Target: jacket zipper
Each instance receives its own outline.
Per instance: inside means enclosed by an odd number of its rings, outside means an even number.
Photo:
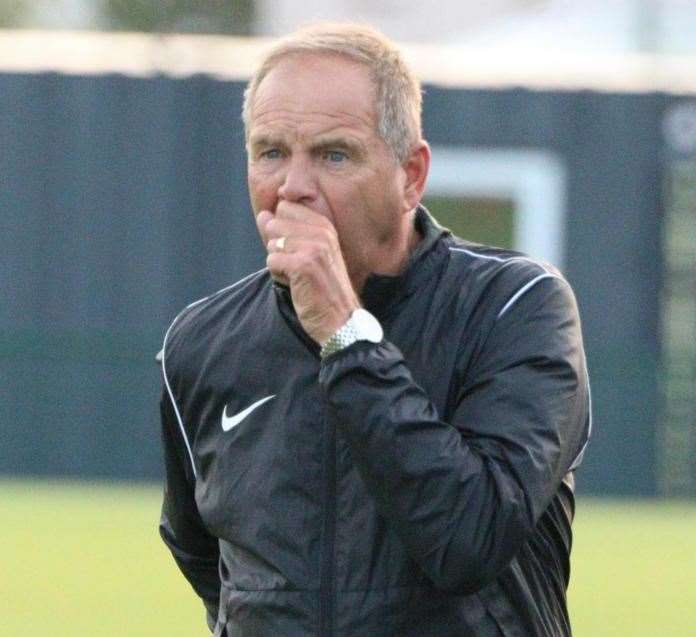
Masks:
[[[331,637],[334,632],[334,560],[336,513],[336,434],[335,429],[325,416],[325,453],[324,464],[326,477],[324,481],[324,509],[321,574],[320,627],[320,637]]]

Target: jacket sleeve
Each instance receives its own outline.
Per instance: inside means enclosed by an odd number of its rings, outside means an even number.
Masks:
[[[575,300],[566,282],[549,277],[530,289],[493,324],[475,361],[471,363],[456,391],[457,401],[445,423],[426,394],[414,381],[398,348],[385,341],[378,345],[360,342],[324,361],[319,375],[337,428],[348,440],[355,463],[382,515],[392,522],[411,555],[438,588],[469,593],[483,587],[502,571],[534,531],[535,525],[582,449],[587,437],[589,400],[585,361]],[[437,374],[438,361],[432,361],[433,373]]]
[[[164,388],[160,404],[165,471],[164,495],[159,529],[161,537],[170,550],[179,568],[203,601],[206,608],[208,625],[212,633],[217,620],[220,586],[218,566],[219,548],[217,539],[209,534],[200,517],[194,498],[194,477],[170,397]]]

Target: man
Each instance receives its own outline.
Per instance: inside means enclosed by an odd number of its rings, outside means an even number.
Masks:
[[[161,407],[167,477],[160,531],[182,571],[206,604],[211,631],[226,636],[569,636],[566,602],[573,509],[573,476],[589,434],[589,394],[579,322],[572,292],[557,271],[516,253],[467,243],[438,226],[421,205],[431,155],[420,129],[420,88],[392,44],[372,30],[351,26],[321,25],[295,33],[270,52],[249,84],[244,103],[250,196],[259,232],[268,252],[266,268],[184,309],[165,335],[162,364],[165,386]]]

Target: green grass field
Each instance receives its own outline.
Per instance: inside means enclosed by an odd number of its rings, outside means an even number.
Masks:
[[[190,637],[208,634],[201,606],[179,573],[156,532],[161,490],[154,486],[62,484],[3,480],[0,484],[0,546],[3,552],[0,567],[0,636],[7,637],[50,634],[54,637],[96,636]],[[691,637],[696,634],[696,503],[660,503],[595,500],[580,500],[576,519],[570,606],[576,637]]]

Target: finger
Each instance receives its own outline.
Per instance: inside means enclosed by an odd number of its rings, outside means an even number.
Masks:
[[[277,238],[272,238],[267,242],[266,247],[269,253],[282,253],[289,254],[301,252],[307,254],[325,254],[330,252],[326,245],[316,241],[312,238],[297,236],[293,237],[282,235]]]
[[[330,221],[323,215],[304,205],[292,202],[282,201],[276,207],[275,214],[277,218],[282,219],[300,221],[313,225],[324,227],[328,225],[333,226]]]
[[[288,238],[284,235],[279,236],[281,237],[276,238],[272,238],[267,241],[266,247],[269,253],[276,252],[290,252],[291,250],[288,244]]]
[[[314,275],[318,273],[327,274],[331,271],[336,272],[345,271],[345,266],[339,251],[338,255],[325,244],[303,238],[288,238],[282,237],[279,239],[272,239],[267,243],[268,256],[275,255],[293,256],[291,259],[280,259],[276,257],[270,262],[285,269],[281,271],[290,278],[295,274],[301,273]]]
[[[274,276],[288,280],[292,284],[293,281],[300,277],[307,281],[312,280],[316,286],[320,281],[323,282],[327,279],[327,268],[317,267],[317,260],[302,252],[289,253],[283,252],[273,252],[268,254],[266,261],[267,266],[269,270]]]
[[[266,210],[262,210],[256,215],[255,220],[259,233],[264,241],[264,242],[268,242],[268,233],[267,226],[269,222],[273,219],[274,215],[270,211]]]
[[[290,280],[293,269],[296,265],[294,255],[281,252],[270,252],[266,259],[266,264],[271,274],[276,278],[286,283]]]
[[[273,218],[273,213],[267,210],[261,210],[256,216],[257,224],[261,226],[265,225],[269,220]]]
[[[323,243],[337,248],[338,243],[335,230],[331,227],[309,224],[305,222],[292,219],[281,219],[276,216],[269,220],[266,224],[262,235],[267,243],[273,239],[278,239],[283,236],[287,239],[294,238],[308,239]]]

